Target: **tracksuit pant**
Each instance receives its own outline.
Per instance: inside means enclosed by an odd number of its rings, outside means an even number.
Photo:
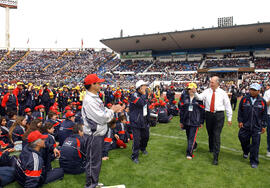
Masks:
[[[259,149],[260,143],[261,135],[259,131],[252,130],[241,128],[240,129],[238,135],[239,139],[241,143],[242,149],[244,154],[248,155],[249,152],[250,154],[250,163],[251,165],[254,164],[258,165],[259,163],[258,157],[259,153]],[[250,143],[251,139],[253,141]]]
[[[132,153],[131,158],[134,159],[138,158],[139,156],[139,151],[145,151],[146,149],[149,138],[149,127],[143,128],[136,128],[132,127],[133,141],[132,149]]]
[[[110,150],[118,148],[117,147],[117,146],[116,142],[111,143],[109,142],[104,142],[104,146],[102,154],[102,157],[108,157],[109,153]]]
[[[192,126],[185,126],[187,139],[187,146],[186,155],[188,156],[192,156],[193,154],[193,149],[196,148],[197,143],[196,142],[197,133],[199,128],[200,127]]]
[[[14,167],[6,166],[2,166],[4,167],[0,167],[0,174],[1,182],[0,187],[3,186],[4,186],[14,181],[15,177],[14,176],[15,171]]]
[[[98,185],[99,177],[100,172],[102,163],[102,155],[104,143],[104,136],[100,136],[86,135],[85,133],[84,138],[85,136],[86,160],[86,170],[85,168],[86,176],[86,187],[89,188],[94,188]]]
[[[64,177],[64,170],[61,168],[55,168],[49,171],[47,171],[46,175],[46,179],[44,183],[45,184],[61,179]]]

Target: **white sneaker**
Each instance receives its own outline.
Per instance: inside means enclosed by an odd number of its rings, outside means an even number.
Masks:
[[[188,156],[186,157],[188,160],[192,160],[192,156]]]
[[[270,152],[268,150],[266,156],[266,157],[270,157]]]

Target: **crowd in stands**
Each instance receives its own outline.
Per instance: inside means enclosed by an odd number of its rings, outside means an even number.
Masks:
[[[235,58],[237,59],[233,58],[235,59],[217,59],[207,60],[205,61],[204,68],[213,68],[230,67],[248,67],[250,66],[249,61],[249,59],[241,59]]]
[[[254,62],[256,70],[257,69],[269,69],[270,67],[270,59],[269,57],[267,58],[255,58],[253,62]]]
[[[1,68],[7,70],[5,69],[9,69],[14,63],[18,61],[25,55],[27,51],[15,50],[11,50],[13,51],[10,51],[5,54],[0,58],[3,58],[1,62]]]
[[[194,61],[186,62],[187,61],[182,62],[178,61],[174,62],[163,62],[155,61],[152,66],[148,69],[148,72],[162,72],[167,71],[165,72],[178,71],[197,71],[201,62]]]
[[[133,72],[137,73],[145,71],[147,67],[148,68],[153,62],[151,61],[147,61],[137,60],[133,61],[129,60],[128,60],[121,62],[114,70],[114,71],[127,72]]]

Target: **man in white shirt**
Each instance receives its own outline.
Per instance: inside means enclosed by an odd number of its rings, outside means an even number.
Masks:
[[[226,92],[220,88],[219,87],[219,77],[215,76],[211,78],[210,83],[210,88],[209,88],[205,90],[200,94],[196,93],[196,89],[194,87],[193,90],[194,94],[195,92],[195,97],[197,100],[201,100],[204,102],[206,113],[206,126],[208,134],[209,146],[209,151],[214,153],[213,154],[214,158],[213,161],[213,165],[218,165],[218,158],[220,150],[220,136],[224,123],[225,115],[224,117],[224,112],[225,110],[227,115],[228,121],[228,125],[231,126],[232,122],[232,110],[229,98]]]
[[[83,101],[82,112],[82,116],[84,124],[83,129],[85,139],[86,157],[86,188],[95,188],[98,184],[99,175],[101,167],[102,161],[102,154],[104,142],[104,136],[107,131],[107,123],[111,121],[114,116],[114,112],[120,112],[124,109],[119,105],[112,105],[111,109],[104,107],[103,101],[99,98],[98,91],[100,93],[101,83],[105,81],[104,79],[100,79],[96,74],[89,74],[84,80],[84,85],[87,90]]]
[[[265,99],[267,106],[268,124],[267,122],[267,152],[266,156],[269,157],[270,157],[270,85],[269,81],[266,87],[266,90],[263,97]]]

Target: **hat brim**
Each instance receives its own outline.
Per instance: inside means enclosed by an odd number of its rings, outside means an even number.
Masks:
[[[98,79],[96,83],[100,83],[105,82],[105,79]]]
[[[256,88],[251,87],[250,89],[257,91],[261,90]]]
[[[40,139],[44,139],[48,138],[48,135],[42,135],[41,134]]]

